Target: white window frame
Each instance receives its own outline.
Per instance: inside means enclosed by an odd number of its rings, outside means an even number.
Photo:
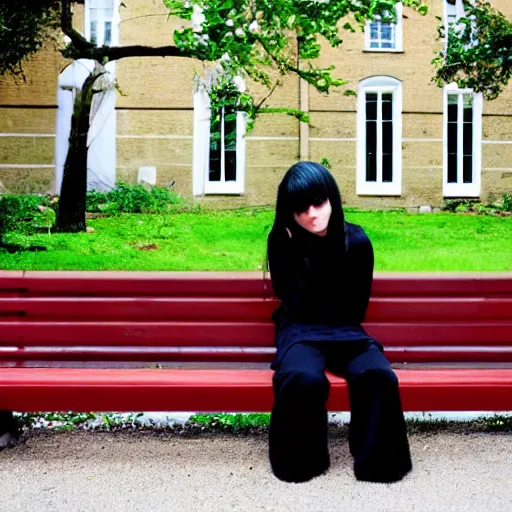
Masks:
[[[361,195],[386,196],[399,196],[402,192],[402,82],[392,77],[386,76],[377,76],[364,79],[359,83],[357,105],[357,157],[356,180],[356,194]],[[393,182],[382,182],[382,165],[381,161],[382,145],[382,117],[381,109],[377,108],[377,152],[379,156],[377,163],[377,182],[366,182],[366,93],[391,93],[393,97],[392,109],[393,113]]]
[[[483,97],[482,93],[476,93],[471,89],[459,89],[456,84],[449,84],[444,87],[443,94],[443,197],[479,197],[481,192],[482,148],[482,129]],[[463,118],[463,110],[460,106],[463,94],[471,94],[473,97],[473,125],[472,129],[473,137],[472,145],[473,155],[473,164],[472,169],[473,183],[463,183],[462,175],[463,171],[463,155],[462,148],[463,140],[462,136],[463,130],[462,122]],[[448,95],[459,94],[458,121],[458,148],[457,183],[448,183]]]
[[[236,181],[223,181],[225,165],[224,136],[224,123],[221,123],[221,181],[209,181],[210,141],[210,129],[211,113],[208,93],[204,90],[199,90],[194,95],[194,130],[193,153],[193,195],[240,195],[244,193],[245,185],[246,139],[245,135],[247,122],[246,112],[238,112],[236,122],[237,137],[236,148]]]
[[[120,17],[119,10],[121,0],[85,0],[84,7],[84,36],[89,42],[91,39],[91,10],[96,8],[97,22],[97,39],[96,44],[98,47],[104,45],[105,30],[105,22],[111,22],[111,41],[109,46],[119,46],[120,42],[119,25],[120,27]]]
[[[364,33],[365,39],[365,51],[374,52],[403,52],[403,8],[402,3],[398,3],[395,5],[396,19],[396,23],[392,23],[394,26],[394,47],[390,48],[379,48],[371,47],[372,40],[371,37],[371,23],[381,23],[378,16],[373,20],[370,20],[366,22]]]

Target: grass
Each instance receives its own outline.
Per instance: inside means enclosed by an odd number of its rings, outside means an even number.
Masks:
[[[192,270],[246,270],[261,271],[265,255],[266,237],[275,215],[272,209],[241,209],[240,210],[179,213],[164,215],[129,214],[88,220],[88,225],[94,232],[75,234],[39,234],[20,240],[16,234],[12,238],[12,242],[47,246],[47,251],[40,252],[0,253],[0,269],[26,270],[163,270],[187,271]],[[512,271],[512,218],[445,213],[413,215],[402,212],[385,212],[346,210],[347,221],[362,225],[372,240],[375,252],[375,270],[380,271]]]

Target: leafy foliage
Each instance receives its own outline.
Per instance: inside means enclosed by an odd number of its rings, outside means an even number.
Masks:
[[[441,50],[433,61],[437,68],[434,80],[440,87],[446,83],[456,82],[460,88],[470,88],[477,92],[482,92],[485,98],[491,100],[497,98],[512,76],[512,22],[505,17],[502,13],[494,9],[488,1],[482,0],[473,0],[465,5],[466,17],[461,19],[453,27],[441,27],[439,33],[442,38],[448,36],[448,43],[445,48]]]
[[[192,426],[199,426],[203,429],[212,430],[219,430],[238,431],[242,430],[267,428],[270,421],[270,414],[266,413],[238,413],[236,414],[197,414],[190,417],[188,423]]]
[[[177,209],[184,206],[184,200],[173,191],[166,187],[161,187],[144,184],[131,185],[123,182],[118,182],[114,189],[106,193],[93,191],[88,193],[86,197],[86,210],[89,212],[100,212],[112,214],[129,213],[161,213]]]
[[[59,3],[54,0],[19,0],[15,1],[0,1],[0,76],[8,74],[18,75],[23,74],[22,61],[42,48],[46,41],[54,39],[56,35],[54,29],[58,27]]]
[[[343,85],[346,81],[332,77],[333,66],[319,69],[310,62],[319,57],[321,49],[320,38],[324,38],[333,48],[341,45],[340,29],[354,31],[354,25],[362,29],[366,20],[378,14],[389,20],[397,0],[341,0],[325,2],[317,0],[211,0],[164,0],[172,15],[191,21],[192,26],[185,27],[174,32],[174,41],[184,54],[209,62],[221,62],[226,72],[234,76],[248,77],[271,88],[280,80],[274,78],[274,71],[281,75],[294,72],[321,92],[328,92],[333,87]],[[403,4],[418,8],[421,13],[426,13],[426,4],[418,0],[405,0]],[[297,65],[297,57],[301,60],[306,65]]]
[[[41,228],[50,229],[55,222],[55,211],[56,203],[51,197],[47,196],[15,195],[2,195],[0,198],[0,241],[7,232],[15,232],[27,234],[31,234]]]
[[[507,193],[503,193],[501,203],[491,198],[485,205],[476,199],[471,199],[457,198],[445,200],[443,210],[455,213],[473,213],[485,215],[495,215],[508,216],[512,210],[512,194]]]
[[[502,209],[507,212],[512,212],[512,194],[510,193],[503,193],[502,200]]]

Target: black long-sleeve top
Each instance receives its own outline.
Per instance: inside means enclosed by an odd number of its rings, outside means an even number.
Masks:
[[[361,227],[354,224],[346,223],[347,239],[347,249],[342,259],[333,251],[332,242],[326,237],[310,236],[306,257],[298,257],[297,247],[289,236],[275,233],[270,234],[268,240],[268,254],[270,271],[274,293],[281,303],[273,316],[276,326],[276,337],[277,355],[273,365],[277,365],[289,347],[298,342],[346,341],[367,340],[371,339],[361,326],[365,316],[370,296],[373,277],[374,256],[371,242]]]

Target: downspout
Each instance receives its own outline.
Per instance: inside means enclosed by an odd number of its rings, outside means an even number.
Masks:
[[[299,129],[299,159],[302,161],[309,160],[309,146],[310,128],[308,123],[304,122],[300,122]],[[309,114],[309,84],[303,79],[299,77],[299,109],[304,112]],[[301,66],[299,55],[297,55],[297,68]],[[300,43],[298,41],[297,47],[298,49]]]

